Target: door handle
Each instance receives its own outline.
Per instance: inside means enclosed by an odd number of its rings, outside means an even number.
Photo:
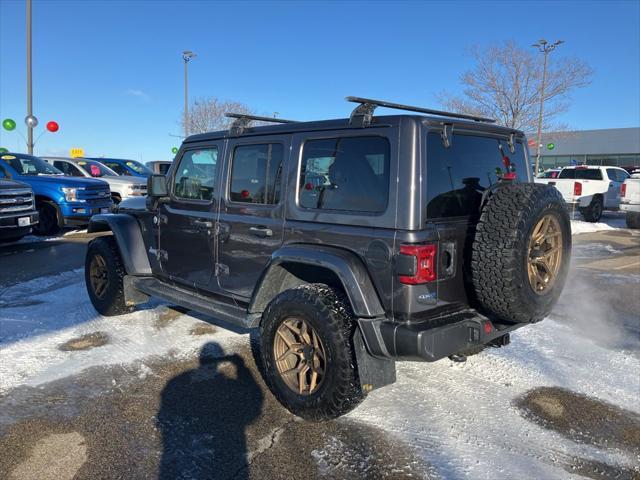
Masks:
[[[264,227],[249,227],[249,232],[254,235],[261,238],[272,237],[273,233],[272,229],[271,229]]]
[[[209,221],[195,220],[194,219],[193,224],[196,226],[204,228],[209,229],[213,228],[213,222]]]

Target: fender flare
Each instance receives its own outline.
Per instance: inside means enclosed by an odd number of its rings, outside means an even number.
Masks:
[[[120,252],[127,274],[132,275],[151,275],[152,271],[145,247],[144,241],[140,227],[136,219],[130,215],[124,214],[105,214],[103,215],[95,215],[91,217],[87,232],[91,233],[106,232],[111,231],[119,248]]]
[[[306,265],[323,268],[332,272],[340,281],[349,300],[355,315],[360,318],[371,318],[384,316],[385,312],[364,263],[352,252],[336,248],[319,245],[307,245],[295,244],[282,247],[272,254],[270,262],[264,270],[254,290],[248,309],[249,313],[261,313],[275,296],[283,291],[301,284],[300,279],[287,270],[286,265],[291,264]]]

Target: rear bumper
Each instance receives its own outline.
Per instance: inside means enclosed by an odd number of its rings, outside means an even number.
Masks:
[[[640,213],[640,204],[622,203],[620,205],[620,209],[621,211],[630,212]]]
[[[494,342],[525,324],[497,324],[471,309],[449,315],[445,318],[413,323],[402,324],[381,320],[360,319],[359,323],[366,344],[370,353],[378,358],[390,358],[398,360],[412,360],[432,362],[449,356],[463,353],[468,350]]]

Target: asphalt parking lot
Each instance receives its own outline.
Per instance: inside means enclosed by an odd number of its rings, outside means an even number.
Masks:
[[[43,241],[33,240],[0,249],[0,478],[17,480],[33,479],[192,478],[199,479],[382,478],[553,478],[638,479],[640,451],[640,378],[640,233],[621,228],[616,216],[611,218],[614,229],[575,235],[571,272],[560,302],[548,320],[515,333],[510,347],[483,352],[464,363],[399,363],[397,384],[374,392],[355,412],[335,421],[311,425],[292,416],[277,403],[263,383],[254,360],[249,332],[228,331],[200,316],[159,302],[117,319],[105,319],[96,314],[85,295],[82,270],[86,238],[81,232]]]

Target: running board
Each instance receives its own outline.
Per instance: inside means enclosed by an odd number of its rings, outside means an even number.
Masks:
[[[260,314],[248,314],[247,309],[239,306],[224,303],[214,298],[193,292],[189,290],[166,283],[153,277],[139,277],[127,276],[127,284],[139,291],[151,297],[157,297],[178,305],[215,318],[231,324],[245,328],[253,328],[259,326]]]

